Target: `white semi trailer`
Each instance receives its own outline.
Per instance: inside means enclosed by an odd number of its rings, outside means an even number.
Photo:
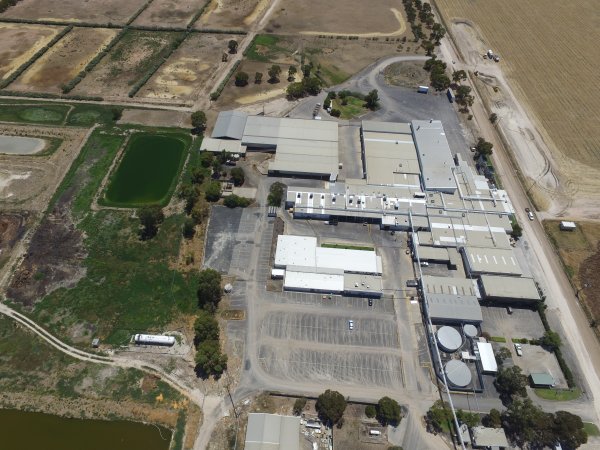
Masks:
[[[140,334],[136,334],[134,337],[134,341],[136,345],[147,345],[166,346],[170,346],[174,345],[176,341],[173,336],[157,335]]]

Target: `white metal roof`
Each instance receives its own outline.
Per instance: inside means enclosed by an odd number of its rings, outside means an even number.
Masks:
[[[250,413],[248,416],[248,423],[244,448],[247,450],[299,450],[300,446],[300,418],[293,416],[284,416],[272,414],[256,413]]]
[[[235,154],[246,154],[246,147],[241,145],[240,140],[221,139],[206,137],[204,137],[200,146],[200,150],[213,152],[218,153],[224,151]]]
[[[316,267],[316,251],[317,239],[313,237],[289,235],[278,235],[275,259],[275,266],[278,268],[284,268],[289,265],[295,266]]]
[[[344,290],[344,273],[322,273],[306,271],[298,271],[289,269],[285,271],[284,284],[284,288],[290,290],[307,290],[336,293],[342,293]]]
[[[477,346],[481,361],[482,367],[484,373],[496,373],[498,369],[492,345],[491,343],[483,342],[477,342]]]
[[[412,120],[412,125],[413,135],[422,169],[423,181],[426,189],[453,192],[458,188],[452,170],[455,166],[452,155],[441,121],[437,120]]]

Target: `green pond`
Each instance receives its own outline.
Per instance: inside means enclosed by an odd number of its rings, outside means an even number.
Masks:
[[[176,137],[165,135],[153,135],[141,133],[132,136],[116,171],[112,177],[105,195],[105,203],[109,205],[129,207],[152,204],[167,204],[175,179],[178,174],[185,152],[186,144],[183,140]]]
[[[171,431],[165,428],[133,422],[123,421],[111,421],[68,419],[52,415],[12,410],[0,410],[1,433],[0,438],[0,448],[14,450],[31,450],[35,449],[54,450],[168,450],[171,438]]]

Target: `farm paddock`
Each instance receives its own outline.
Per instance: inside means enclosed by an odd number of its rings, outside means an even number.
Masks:
[[[596,59],[590,55],[597,54],[595,39],[590,39],[597,27],[597,1],[585,0],[575,3],[552,0],[542,8],[533,0],[510,0],[501,4],[494,2],[474,2],[467,0],[437,0],[436,4],[464,56],[472,64],[478,58],[477,66],[480,73],[493,72],[501,69],[520,104],[528,111],[527,115],[534,122],[550,152],[546,157],[552,163],[554,175],[559,179],[558,186],[540,186],[536,194],[542,207],[553,200],[554,195],[562,196],[562,206],[550,211],[554,213],[565,213],[575,217],[596,217],[600,206],[600,132],[597,126],[600,95],[596,95]],[[497,69],[487,68],[482,55],[489,47],[502,57]],[[505,102],[501,91],[490,96],[492,109],[499,108],[498,116],[503,117]],[[539,174],[532,170],[527,177],[535,181]],[[517,128],[517,132],[528,132]]]
[[[188,25],[194,14],[200,10],[205,3],[205,0],[154,0],[136,19],[132,25],[153,26],[173,26],[184,27]]]
[[[56,93],[61,92],[61,86],[72,80],[103,47],[117,34],[117,30],[98,28],[74,28],[39,59],[14,82],[10,85],[10,89],[21,91],[51,92]]]
[[[240,36],[236,36],[224,34],[214,34],[194,33],[187,38],[138,93],[136,97],[146,97],[168,99],[183,99],[187,100],[196,98],[196,94],[215,74],[218,68],[225,63],[222,62],[222,54],[228,51],[227,43],[231,39],[240,40]]]
[[[259,18],[269,4],[269,0],[210,0],[209,4],[200,18],[196,23],[194,27],[197,29],[213,29],[236,30],[246,30]]]
[[[64,0],[60,1],[48,0],[21,0],[14,6],[7,9],[0,17],[32,20],[67,21],[75,23],[80,22],[96,23],[100,25],[115,24],[124,25],[132,15],[142,7],[147,0],[132,0],[128,1],[116,0],[88,0],[83,2],[79,0]]]

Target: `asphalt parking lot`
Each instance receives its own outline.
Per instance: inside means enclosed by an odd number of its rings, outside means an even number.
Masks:
[[[510,338],[516,338],[537,339],[543,336],[545,331],[538,313],[529,309],[518,308],[512,307],[513,313],[509,315],[505,307],[496,307],[482,306],[483,322],[482,331],[489,333],[492,336],[503,337],[507,339],[507,345],[511,345]]]
[[[537,345],[521,344],[522,346],[523,356],[520,357],[515,354],[513,357],[514,364],[522,368],[524,374],[529,375],[532,373],[549,373],[555,380],[558,388],[568,388],[559,365],[554,354]],[[514,354],[514,348],[512,350]]]
[[[237,239],[237,233],[241,219],[244,210],[240,208],[231,209],[220,206],[213,206],[211,210],[210,222],[208,227],[205,251],[204,266],[208,267],[223,273],[228,273]]]

